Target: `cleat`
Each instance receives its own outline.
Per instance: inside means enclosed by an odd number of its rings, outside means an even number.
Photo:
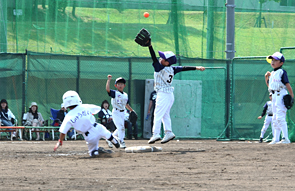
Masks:
[[[152,144],[156,142],[157,141],[161,140],[161,136],[158,134],[156,134],[152,136],[148,142],[150,144]]]
[[[113,148],[113,145],[111,141],[107,140],[106,141],[107,145],[108,143],[109,148]]]
[[[169,142],[169,141],[174,139],[175,137],[174,133],[172,132],[166,134],[161,142],[161,144],[163,144]]]
[[[120,143],[117,137],[115,136],[113,136],[113,138],[111,142],[112,144],[113,142],[113,145],[117,148],[121,147],[120,146]],[[115,140],[115,141],[114,142],[114,140]]]
[[[126,147],[125,142],[123,141],[121,142],[120,143],[120,147],[121,149],[125,149]]]
[[[283,138],[280,142],[276,143],[279,144],[289,144],[290,142],[290,140],[288,139]]]
[[[111,154],[109,153],[113,153],[115,152],[111,150],[107,150],[102,147],[99,147],[98,150],[99,154],[103,154],[106,153]]]
[[[269,143],[267,144],[270,145],[277,144],[278,142],[273,140]]]
[[[262,143],[263,142],[263,138],[260,138],[259,143]]]

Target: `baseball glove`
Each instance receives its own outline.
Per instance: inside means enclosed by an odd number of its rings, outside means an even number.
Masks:
[[[283,97],[284,104],[287,109],[291,109],[294,103],[294,99],[288,94]]]
[[[129,120],[134,126],[138,118],[137,113],[136,115],[135,111],[132,111],[129,116]]]
[[[142,28],[135,38],[135,42],[144,47],[149,46],[151,43],[150,33],[146,30],[147,29]]]

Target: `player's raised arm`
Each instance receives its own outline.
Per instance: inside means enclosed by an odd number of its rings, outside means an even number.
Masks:
[[[112,76],[110,75],[107,76],[108,78],[106,85],[106,90],[109,94],[110,92],[110,82],[112,78]]]
[[[153,61],[153,63],[158,63],[158,60],[155,53],[153,48],[151,44],[149,47],[150,54]]]

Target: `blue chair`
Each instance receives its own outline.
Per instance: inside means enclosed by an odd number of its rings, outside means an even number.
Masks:
[[[54,126],[55,121],[54,123],[55,119],[56,120],[58,112],[60,111],[52,108],[50,110],[52,117],[49,118],[54,122],[50,125],[53,126]]]

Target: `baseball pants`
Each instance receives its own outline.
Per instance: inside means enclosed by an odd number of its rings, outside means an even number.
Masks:
[[[94,126],[89,130],[87,136],[84,132],[83,134],[85,141],[88,142],[88,146],[89,154],[91,157],[91,152],[95,150],[98,150],[99,141],[101,138],[108,139],[111,137],[111,134],[103,125],[96,123],[96,126]]]
[[[279,92],[275,91],[273,95],[272,96],[272,100],[273,104],[272,108],[273,112],[273,119],[272,117],[274,128],[274,141],[278,142],[280,139],[280,135],[282,130],[283,136],[287,140],[289,140],[288,135],[288,131],[286,119],[286,115],[287,109],[284,104],[283,100],[283,96],[287,94],[287,90],[283,89]]]
[[[270,116],[266,115],[264,122],[264,124],[261,130],[261,134],[260,137],[263,138],[264,138],[264,135],[270,124],[271,124],[271,125],[272,129],[272,133],[274,137],[274,129],[273,124],[270,123],[272,123],[272,116]]]
[[[118,139],[122,142],[124,142],[125,134],[125,128],[124,124],[125,120],[125,113],[123,112],[118,111],[120,110],[113,109],[112,111],[112,115],[114,123],[117,129],[115,130],[113,134],[118,137]]]
[[[172,132],[171,121],[170,114],[170,110],[174,102],[174,96],[173,92],[168,93],[164,92],[157,92],[156,105],[154,113],[154,117],[153,134],[160,134],[161,126],[161,122],[163,122],[164,129],[165,133],[168,132]]]

